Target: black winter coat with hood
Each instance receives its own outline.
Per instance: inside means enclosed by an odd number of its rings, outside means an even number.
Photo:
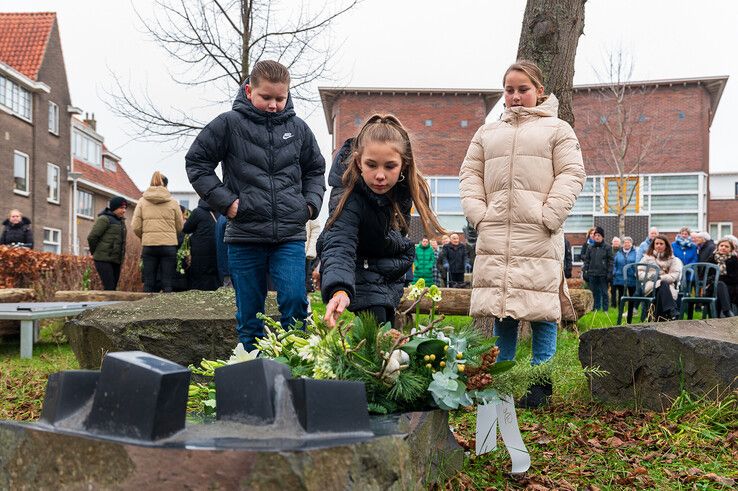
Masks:
[[[399,231],[391,228],[392,208],[388,195],[379,195],[370,190],[363,180],[359,180],[336,222],[330,228],[324,229],[318,241],[318,253],[321,263],[321,287],[323,299],[327,303],[336,291],[345,290],[351,299],[349,310],[356,312],[372,306],[397,307],[403,294],[403,278],[415,259],[415,248],[411,241]],[[350,154],[351,140],[347,140],[337,154],[331,169],[328,182],[332,187],[330,209],[332,215],[342,192],[341,177],[347,166],[347,158]],[[412,200],[406,180],[397,184],[390,192],[393,199],[398,200],[405,218],[409,223]]]
[[[324,179],[325,163],[313,134],[305,122],[296,116],[290,96],[283,111],[274,113],[259,110],[247,99],[243,85],[239,90],[231,111],[222,114],[208,124],[195,139],[186,156],[186,168],[189,180],[196,191],[213,209],[225,215],[234,200],[239,199],[237,215],[227,223],[224,241],[228,243],[278,243],[306,239],[306,222],[317,217],[320,210],[325,189]],[[214,172],[220,162],[222,166],[223,182]],[[312,216],[308,211],[308,203],[312,208]]]
[[[183,234],[190,234],[190,248],[191,262],[188,272],[191,289],[215,291],[220,285],[218,274],[215,232],[215,228],[219,213],[212,210],[204,200],[200,199],[197,207],[193,210],[183,226]]]
[[[3,220],[4,229],[0,237],[0,244],[5,245],[10,245],[16,243],[20,243],[25,244],[28,248],[33,248],[33,233],[30,226],[31,222],[27,217],[22,217],[20,222],[16,224],[11,224],[10,219]]]

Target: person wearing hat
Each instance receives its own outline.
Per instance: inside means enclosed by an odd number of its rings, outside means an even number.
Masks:
[[[92,229],[87,238],[89,249],[93,256],[97,272],[103,284],[104,290],[116,290],[120,275],[121,266],[125,256],[126,236],[125,215],[128,204],[126,199],[116,195],[109,201],[108,205],[98,216]]]
[[[594,243],[588,248],[583,259],[583,277],[593,294],[594,300],[594,309],[606,311],[609,309],[608,284],[612,279],[613,269],[613,255],[612,248],[604,242],[604,237],[605,233],[603,228],[598,226],[595,229],[593,236]]]

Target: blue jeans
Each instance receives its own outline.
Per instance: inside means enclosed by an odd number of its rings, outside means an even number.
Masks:
[[[607,311],[609,308],[608,283],[606,276],[589,276],[588,283],[589,288],[592,292],[594,300],[594,310],[600,310]]]
[[[225,230],[228,218],[224,215],[220,215],[217,220],[215,228],[216,254],[219,280],[220,285],[222,285],[225,276],[230,276],[228,265],[228,253],[227,246],[224,241]]]
[[[532,339],[532,365],[538,365],[544,363],[553,357],[556,351],[557,339],[557,327],[556,323],[547,321],[531,321]],[[494,335],[498,337],[497,342],[500,352],[498,356],[498,360],[503,361],[514,360],[516,352],[519,321],[508,317],[503,319],[495,319],[494,328]]]
[[[239,340],[247,351],[253,350],[255,339],[264,336],[264,323],[255,317],[258,312],[264,312],[267,287],[267,276],[272,277],[277,293],[277,300],[281,314],[281,324],[286,327],[297,321],[304,323],[307,315],[307,302],[305,284],[305,241],[292,241],[278,244],[228,244],[228,264],[236,295],[237,314],[236,315]]]

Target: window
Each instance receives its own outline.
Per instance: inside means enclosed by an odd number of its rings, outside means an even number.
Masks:
[[[47,201],[54,203],[59,204],[60,178],[60,167],[54,164],[48,163],[47,166]]]
[[[431,206],[437,215],[442,226],[448,230],[461,231],[467,222],[463,214],[463,210],[461,204],[459,181],[459,177],[434,177],[428,178],[428,182],[432,196]]]
[[[572,262],[575,263],[581,263],[582,261],[581,252],[582,254],[582,246],[572,246]]]
[[[736,182],[735,185],[735,198],[737,198],[738,200],[738,182]]]
[[[0,104],[6,107],[14,114],[30,122],[32,117],[32,101],[30,92],[7,78],[0,76]]]
[[[184,208],[189,209],[189,199],[183,199],[179,201],[179,204],[184,207]]]
[[[104,167],[109,170],[114,172],[117,171],[117,165],[115,161],[109,158],[105,157],[103,160]]]
[[[461,120],[460,122],[460,126],[463,128],[467,128],[468,126],[468,120]]]
[[[732,235],[732,222],[714,222],[709,224],[709,233],[712,239],[716,242],[727,235]]]
[[[75,157],[98,167],[102,167],[102,147],[99,142],[79,131],[75,130],[73,136],[73,153]]]
[[[44,228],[43,245],[43,252],[49,252],[58,254],[61,253],[61,230],[57,229],[49,228]]]
[[[571,213],[564,224],[564,230],[568,233],[586,232],[589,228],[593,226],[594,220],[594,206],[599,207],[600,201],[599,196],[595,196],[594,189],[594,177],[588,177],[585,181],[583,189],[575,203]]]
[[[432,119],[426,119],[424,124],[425,124],[426,127],[430,127],[434,124],[433,123]]]
[[[59,110],[58,105],[50,101],[49,100],[48,115],[49,132],[50,132],[58,136],[59,132]]]
[[[362,118],[358,116],[356,116],[354,120],[354,124],[357,126],[361,126],[363,122]]]
[[[91,219],[95,217],[93,217],[93,194],[79,189],[78,188],[77,215],[80,216]]]
[[[626,214],[638,213],[640,208],[640,189],[638,177],[614,177],[610,178],[605,178],[605,199],[606,213],[618,214],[619,201],[622,201]]]
[[[14,191],[18,194],[28,195],[30,191],[29,182],[29,156],[17,151],[14,154]]]

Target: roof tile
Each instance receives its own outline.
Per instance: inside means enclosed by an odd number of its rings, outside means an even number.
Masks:
[[[117,163],[117,170],[113,171],[88,164],[76,158],[74,160],[74,170],[82,174],[81,178],[116,191],[130,198],[139,199],[143,194],[134,183],[123,168],[120,163]]]
[[[0,61],[10,66],[33,80],[37,80],[38,73],[41,67],[50,33],[56,19],[56,12],[35,12],[33,13],[0,13]]]

